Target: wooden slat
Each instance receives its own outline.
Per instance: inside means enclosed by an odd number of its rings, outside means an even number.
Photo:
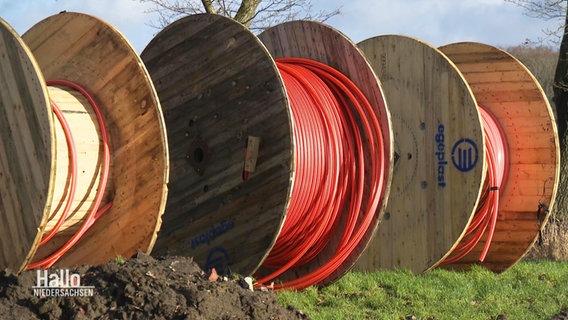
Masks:
[[[539,208],[527,208],[527,210],[525,211],[507,211],[503,209],[500,210],[498,218],[500,222],[502,220],[517,221],[534,221],[538,220],[537,209]]]
[[[0,268],[9,268],[14,271],[21,271],[28,263],[35,252],[35,248],[41,236],[41,228],[47,219],[49,208],[45,205],[51,201],[52,177],[52,169],[54,165],[55,151],[54,142],[51,138],[53,132],[51,112],[49,106],[47,92],[41,72],[31,53],[20,37],[10,26],[0,19],[0,170],[0,232]]]
[[[536,91],[532,90],[523,90],[522,89],[515,91],[496,91],[496,90],[489,92],[476,92],[475,95],[478,102],[484,105],[489,104],[497,104],[506,102],[527,101],[542,101],[542,96],[541,92]]]
[[[425,43],[408,37],[390,35],[367,39],[359,44],[381,81],[392,114],[395,139],[395,149],[398,154],[393,177],[393,189],[385,217],[379,226],[378,234],[359,261],[356,267],[361,270],[374,270],[382,268],[406,268],[418,273],[428,270],[437,264],[459,240],[470,220],[477,202],[484,174],[483,137],[476,101],[462,76],[450,61],[436,49]],[[452,152],[462,138],[469,138],[477,147],[477,162],[470,171],[462,172],[452,162]],[[463,150],[472,145],[463,143]]]
[[[553,114],[546,97],[537,81],[521,63],[508,54],[494,47],[477,43],[456,43],[440,48],[458,67],[470,85],[478,102],[488,108],[497,118],[504,130],[509,147],[511,165],[506,186],[501,191],[500,214],[494,237],[496,241],[504,242],[497,251],[491,251],[483,265],[498,272],[507,269],[524,256],[538,235],[537,211],[540,203],[549,207],[553,205],[557,189],[559,170],[559,154],[558,139]],[[453,267],[461,267],[469,265],[463,261]],[[475,250],[480,251],[480,243]],[[549,217],[545,215],[543,223]],[[512,243],[509,248],[505,243]]]
[[[495,82],[499,82],[500,92],[512,92],[509,94],[513,94],[517,92],[521,92],[525,90],[532,91],[534,88],[534,82],[530,81],[519,81],[514,79],[510,79],[511,75],[509,74],[506,76],[502,74],[496,74],[491,76],[486,75],[485,78],[481,78],[469,86],[475,92],[484,92],[493,93],[495,86]],[[479,74],[476,76],[480,76]]]
[[[549,125],[548,119],[553,117],[551,111],[542,109],[542,105],[543,101],[541,99],[537,101],[517,101],[503,102],[499,103],[500,108],[493,112],[497,114],[504,113],[503,117],[512,118],[522,118],[525,122],[529,119],[538,118],[544,118],[539,122],[543,125]],[[510,124],[506,122],[501,125],[506,127]],[[509,125],[514,127],[514,124]]]
[[[534,214],[532,220],[525,220],[507,221],[507,223],[500,223],[498,230],[501,232],[513,231],[520,232],[525,232],[530,231],[528,236],[534,236],[536,231],[537,233],[539,228],[538,219],[536,219],[536,210]],[[503,219],[498,221],[504,221]],[[506,239],[502,240],[506,242]]]
[[[291,124],[287,100],[280,77],[273,60],[259,40],[246,28],[232,20],[221,16],[204,14],[185,17],[173,23],[160,32],[143,51],[142,57],[152,77],[161,100],[168,133],[171,176],[168,201],[161,231],[153,253],[192,256],[205,270],[215,266],[218,271],[251,274],[257,269],[271,248],[279,232],[287,209],[292,179],[294,175]],[[260,138],[256,168],[244,182],[243,177],[247,141],[249,136]]]
[[[525,75],[524,71],[515,70],[505,71],[496,71],[488,70],[484,72],[474,73],[469,73],[468,78],[472,82],[479,86],[486,85],[490,83],[494,83],[496,81],[512,81],[516,82]]]
[[[383,151],[388,159],[382,166],[386,173],[386,181],[382,191],[383,199],[373,219],[372,228],[366,231],[361,242],[360,241],[342,264],[329,276],[319,283],[324,285],[336,280],[345,274],[355,263],[368,243],[373,237],[386,206],[386,199],[390,193],[393,165],[393,138],[389,112],[386,107],[383,93],[376,76],[366,59],[354,43],[342,34],[324,24],[307,21],[295,21],[281,24],[267,30],[258,36],[269,51],[273,58],[298,57],[319,61],[340,71],[354,82],[361,90],[374,108],[374,112],[378,115],[384,140]],[[282,280],[296,279],[317,269],[329,260],[333,254],[342,234],[345,219],[344,215],[339,228],[322,252],[313,260],[304,266],[296,267],[280,276]],[[369,168],[365,168],[365,178],[367,182],[372,179]],[[364,203],[369,200],[369,190],[365,190]],[[369,147],[364,145],[364,151],[367,157],[369,156]],[[259,274],[263,274],[269,270],[259,270]]]
[[[66,79],[82,85],[99,102],[109,130],[111,155],[111,164],[109,200],[113,202],[112,208],[96,222],[75,247],[59,261],[59,265],[94,264],[104,263],[118,255],[129,257],[138,251],[149,252],[153,246],[166,200],[168,175],[168,154],[165,129],[158,99],[149,76],[135,51],[116,29],[101,20],[84,14],[64,12],[44,19],[24,34],[23,38],[34,54],[46,79]],[[53,248],[49,246],[42,251],[42,255]]]

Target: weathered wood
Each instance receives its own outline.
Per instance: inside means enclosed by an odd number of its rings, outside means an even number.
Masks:
[[[382,268],[403,268],[419,273],[431,269],[440,263],[461,238],[477,204],[485,172],[483,133],[475,99],[470,89],[458,70],[440,51],[424,42],[404,36],[390,35],[371,38],[358,44],[379,76],[393,117],[394,142],[396,155],[392,189],[385,217],[379,226],[378,233],[356,265],[356,269],[371,271]],[[459,149],[467,154],[471,150],[470,162],[459,162]]]
[[[499,217],[494,236],[495,241],[505,241],[511,245],[492,245],[483,265],[491,270],[498,271],[506,270],[526,254],[539,235],[539,227],[543,228],[550,214],[545,211],[540,224],[537,215],[540,203],[549,207],[553,205],[557,190],[557,184],[559,173],[559,148],[557,132],[553,114],[543,90],[527,68],[512,56],[498,48],[478,43],[455,43],[440,48],[457,66],[471,87],[478,102],[488,108],[497,118],[504,130],[509,146],[511,164],[506,187],[502,190]],[[468,259],[455,266],[450,267],[461,267],[468,266]],[[481,243],[476,248],[477,253],[484,244]],[[525,221],[530,216],[528,224],[519,220]]]
[[[260,39],[268,49],[273,58],[298,57],[319,61],[340,71],[353,81],[367,97],[379,118],[381,123],[381,128],[385,143],[383,150],[388,159],[382,165],[386,173],[386,180],[382,192],[383,198],[372,223],[373,227],[366,232],[362,240],[342,264],[328,277],[320,282],[321,286],[327,284],[341,277],[353,266],[373,236],[386,208],[386,200],[389,196],[393,166],[393,137],[391,129],[390,117],[378,79],[362,53],[353,42],[339,32],[323,24],[309,21],[295,21],[281,24],[267,30],[259,35]],[[328,261],[334,253],[342,233],[345,221],[341,221],[337,231],[325,248],[315,259],[304,265],[296,267],[281,275],[278,280],[286,280],[296,279],[313,271]],[[365,168],[365,177],[368,182],[371,178],[369,168]],[[259,274],[268,274],[270,270],[259,270]],[[364,146],[366,156],[370,156],[368,147]],[[364,200],[369,201],[369,194],[367,189]]]
[[[97,18],[82,14],[65,12],[46,18],[31,28],[22,37],[31,50],[46,79],[65,79],[83,86],[99,103],[109,131],[111,156],[110,188],[107,199],[113,202],[112,208],[96,222],[77,244],[57,263],[62,266],[81,264],[97,264],[105,262],[119,255],[130,258],[137,251],[149,252],[153,245],[166,201],[168,173],[168,156],[165,129],[157,96],[150,79],[140,59],[129,44],[116,29]],[[40,258],[54,249],[52,244],[41,249],[36,258]],[[70,234],[63,232],[54,242],[59,243],[69,238]],[[72,119],[88,122],[92,119],[78,117]],[[55,190],[49,190],[49,198],[53,197]],[[52,170],[51,179],[55,179],[56,170]],[[98,136],[86,138],[98,140]],[[42,222],[41,229],[46,225]],[[97,142],[91,148],[96,148]],[[63,158],[58,156],[58,162]],[[86,179],[90,184],[92,179]]]
[[[0,191],[0,268],[9,268],[15,271],[22,271],[30,260],[41,237],[40,226],[45,224],[50,209],[46,204],[50,202],[53,183],[50,177],[55,164],[55,142],[51,138],[54,132],[51,122],[52,116],[44,79],[31,53],[19,36],[7,23],[0,18]]]
[[[168,133],[171,175],[168,200],[161,231],[156,242],[154,253],[192,256],[205,270],[214,267],[221,272],[237,272],[241,274],[252,274],[260,265],[273,245],[286,213],[294,174],[290,112],[282,81],[272,58],[260,41],[247,28],[232,20],[221,16],[204,14],[185,17],[173,23],[160,32],[147,46],[142,53],[142,58],[152,76],[162,104]],[[246,161],[247,143],[250,137],[259,137],[258,155],[254,171],[248,171],[248,180],[243,178]]]

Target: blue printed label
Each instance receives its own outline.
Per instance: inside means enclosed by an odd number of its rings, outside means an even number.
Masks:
[[[218,273],[223,274],[230,274],[230,258],[228,252],[224,248],[220,247],[215,247],[210,250],[207,256],[205,264],[205,269],[208,270],[215,268]]]
[[[452,149],[452,160],[453,164],[458,170],[462,172],[466,172],[470,171],[475,168],[479,157],[477,145],[470,139],[464,138],[455,143]]]
[[[235,224],[233,220],[224,220],[218,224],[213,226],[208,230],[202,233],[195,237],[191,241],[191,248],[194,249],[201,245],[205,244],[209,245],[211,241],[230,230],[234,228]]]
[[[435,156],[437,160],[437,178],[439,187],[445,187],[446,185],[445,174],[447,162],[445,154],[445,131],[444,133],[445,128],[443,124],[439,124],[437,134],[435,135],[436,149]]]

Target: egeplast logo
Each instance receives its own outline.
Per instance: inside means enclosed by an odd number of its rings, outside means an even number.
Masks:
[[[32,287],[34,296],[43,297],[62,297],[85,296],[94,296],[94,286],[85,286],[81,284],[81,276],[77,273],[73,273],[68,269],[59,269],[57,270],[36,270],[36,286]]]

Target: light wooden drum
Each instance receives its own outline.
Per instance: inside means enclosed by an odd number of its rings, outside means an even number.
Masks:
[[[376,236],[358,262],[356,268],[362,270],[403,268],[419,273],[430,269],[439,264],[460,239],[471,219],[478,200],[485,173],[483,132],[475,98],[465,80],[454,64],[437,49],[417,39],[396,35],[386,35],[368,39],[358,44],[380,78],[392,116],[395,148],[395,160],[392,189],[387,209]],[[457,150],[467,150],[466,157]]]
[[[110,151],[110,169],[105,193],[101,198],[103,204],[112,203],[112,207],[98,218],[74,246],[56,263],[61,266],[103,263],[117,256],[130,257],[137,251],[150,252],[155,239],[166,200],[168,172],[168,151],[165,139],[165,129],[156,93],[142,62],[128,42],[112,26],[94,17],[77,13],[61,13],[45,19],[35,25],[20,38],[12,29],[3,24],[4,39],[10,39],[8,60],[2,62],[3,77],[2,88],[12,93],[2,97],[2,108],[10,120],[0,126],[8,134],[2,135],[4,154],[18,155],[19,162],[5,157],[7,177],[18,172],[19,177],[2,180],[7,190],[17,190],[20,195],[11,197],[10,204],[2,209],[2,219],[7,219],[9,231],[15,238],[2,239],[2,243],[18,249],[19,253],[0,260],[4,265],[21,270],[32,260],[36,261],[48,256],[70,240],[85,221],[94,204],[102,173],[101,163],[104,145],[94,109],[84,95],[66,85],[46,85],[45,80],[67,80],[79,85],[87,91],[99,106],[108,132],[108,147]],[[68,145],[60,123],[52,114],[49,99],[56,103],[69,123],[77,153],[76,193],[71,203],[68,218],[50,241],[38,247],[41,238],[53,228],[61,213],[70,185]],[[11,227],[18,221],[15,217],[22,220],[21,227]],[[26,174],[14,167],[26,167]],[[22,199],[23,194],[31,199]]]

